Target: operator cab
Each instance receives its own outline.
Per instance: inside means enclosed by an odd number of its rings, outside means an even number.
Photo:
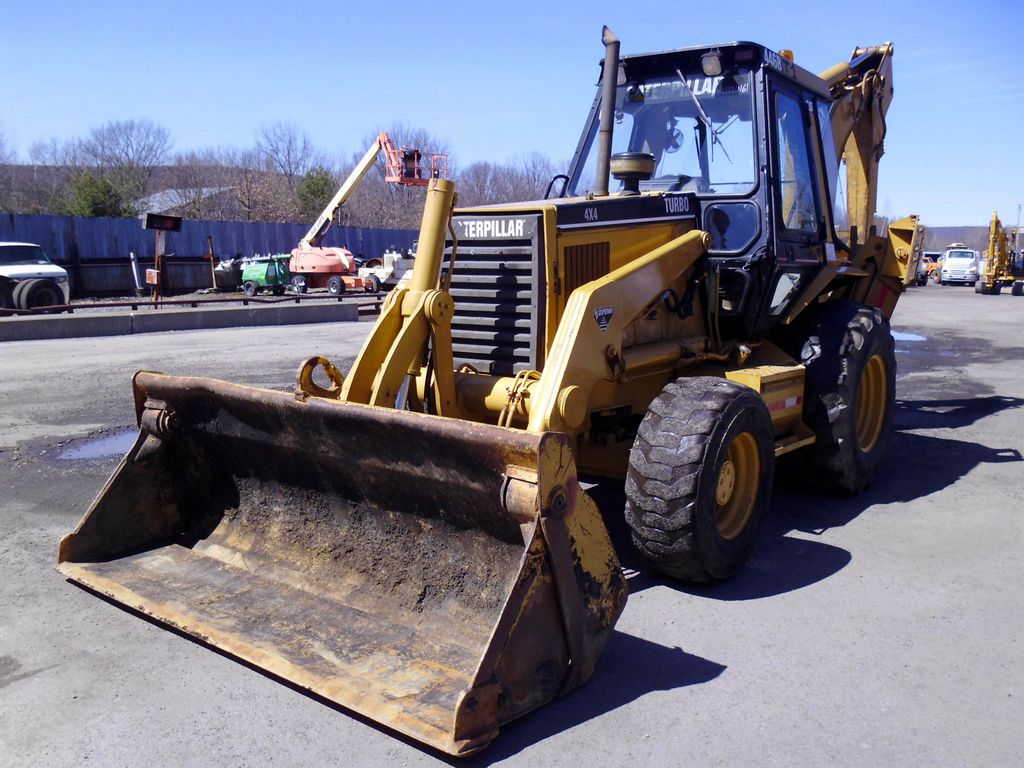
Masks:
[[[846,228],[845,200],[837,199],[839,165],[833,143],[829,112],[832,102],[826,82],[777,53],[754,43],[738,42],[621,58],[618,72],[612,143],[612,195],[688,195],[697,201],[699,226],[711,235],[709,268],[718,275],[719,310],[723,325],[731,323],[744,336],[763,336],[783,317],[822,263],[844,258],[848,248],[835,231]],[[589,197],[598,189],[598,134],[601,95],[600,88],[578,146],[562,196]],[[650,175],[637,175],[638,157],[649,157]],[[625,165],[630,173],[615,173]]]

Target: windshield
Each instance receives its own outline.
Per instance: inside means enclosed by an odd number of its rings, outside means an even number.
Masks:
[[[651,179],[640,184],[640,190],[691,191],[707,194],[736,194],[750,190],[756,177],[754,156],[752,76],[750,70],[738,70],[720,76],[710,77],[690,72],[679,72],[655,79],[629,81],[617,89],[612,154],[628,151],[649,153],[655,157],[656,169]],[[584,195],[594,189],[597,160],[596,120],[568,194]],[[611,191],[622,186],[611,179]]]
[[[976,256],[975,252],[968,250],[959,250],[955,251],[949,251],[946,255],[946,260],[974,260]]]
[[[0,245],[0,265],[10,266],[17,265],[44,265],[52,263],[40,247],[36,245],[9,244],[11,245]]]

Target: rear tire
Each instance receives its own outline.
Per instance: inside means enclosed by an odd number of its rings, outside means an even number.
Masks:
[[[381,280],[377,275],[372,274],[366,279],[369,281],[369,285],[364,289],[370,293],[378,293],[382,291],[383,287]]]
[[[650,406],[642,422],[631,451],[626,483],[625,515],[637,552],[657,570],[676,579],[703,582],[725,579],[741,569],[757,541],[760,525],[769,503],[774,469],[774,436],[769,412],[760,396],[751,388],[717,377],[684,377],[666,386]]]
[[[1020,296],[1024,295],[1024,282],[1017,281],[1013,283],[1011,290],[1011,294],[1014,296]]]
[[[257,295],[258,291],[258,287],[256,283],[252,281],[246,281],[243,285],[243,291],[247,297],[253,297]]]
[[[327,286],[329,293],[333,295],[338,295],[342,293],[344,289],[344,285],[342,279],[337,276],[332,276],[328,281]]]
[[[812,486],[831,492],[859,493],[869,485],[883,459],[893,423],[896,365],[893,340],[887,319],[877,309],[845,301],[824,304],[799,324],[800,347],[789,351],[806,365],[804,421],[817,435],[816,443],[794,455],[792,460],[801,462],[799,474]]]

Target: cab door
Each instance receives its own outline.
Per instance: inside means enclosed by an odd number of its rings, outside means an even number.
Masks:
[[[776,257],[779,267],[819,264],[824,261],[824,221],[820,197],[819,172],[812,134],[811,110],[814,104],[814,97],[788,81],[775,80],[769,86],[770,168],[772,174],[771,203]]]

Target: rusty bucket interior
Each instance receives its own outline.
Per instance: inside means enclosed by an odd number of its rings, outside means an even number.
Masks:
[[[134,383],[141,434],[75,530],[61,541],[58,567],[68,578],[323,697],[450,754],[471,754],[489,744],[501,725],[583,682],[589,675],[624,604],[627,588],[597,508],[579,488],[569,445],[562,435],[541,435],[412,413],[305,397],[212,380],[139,373]]]

